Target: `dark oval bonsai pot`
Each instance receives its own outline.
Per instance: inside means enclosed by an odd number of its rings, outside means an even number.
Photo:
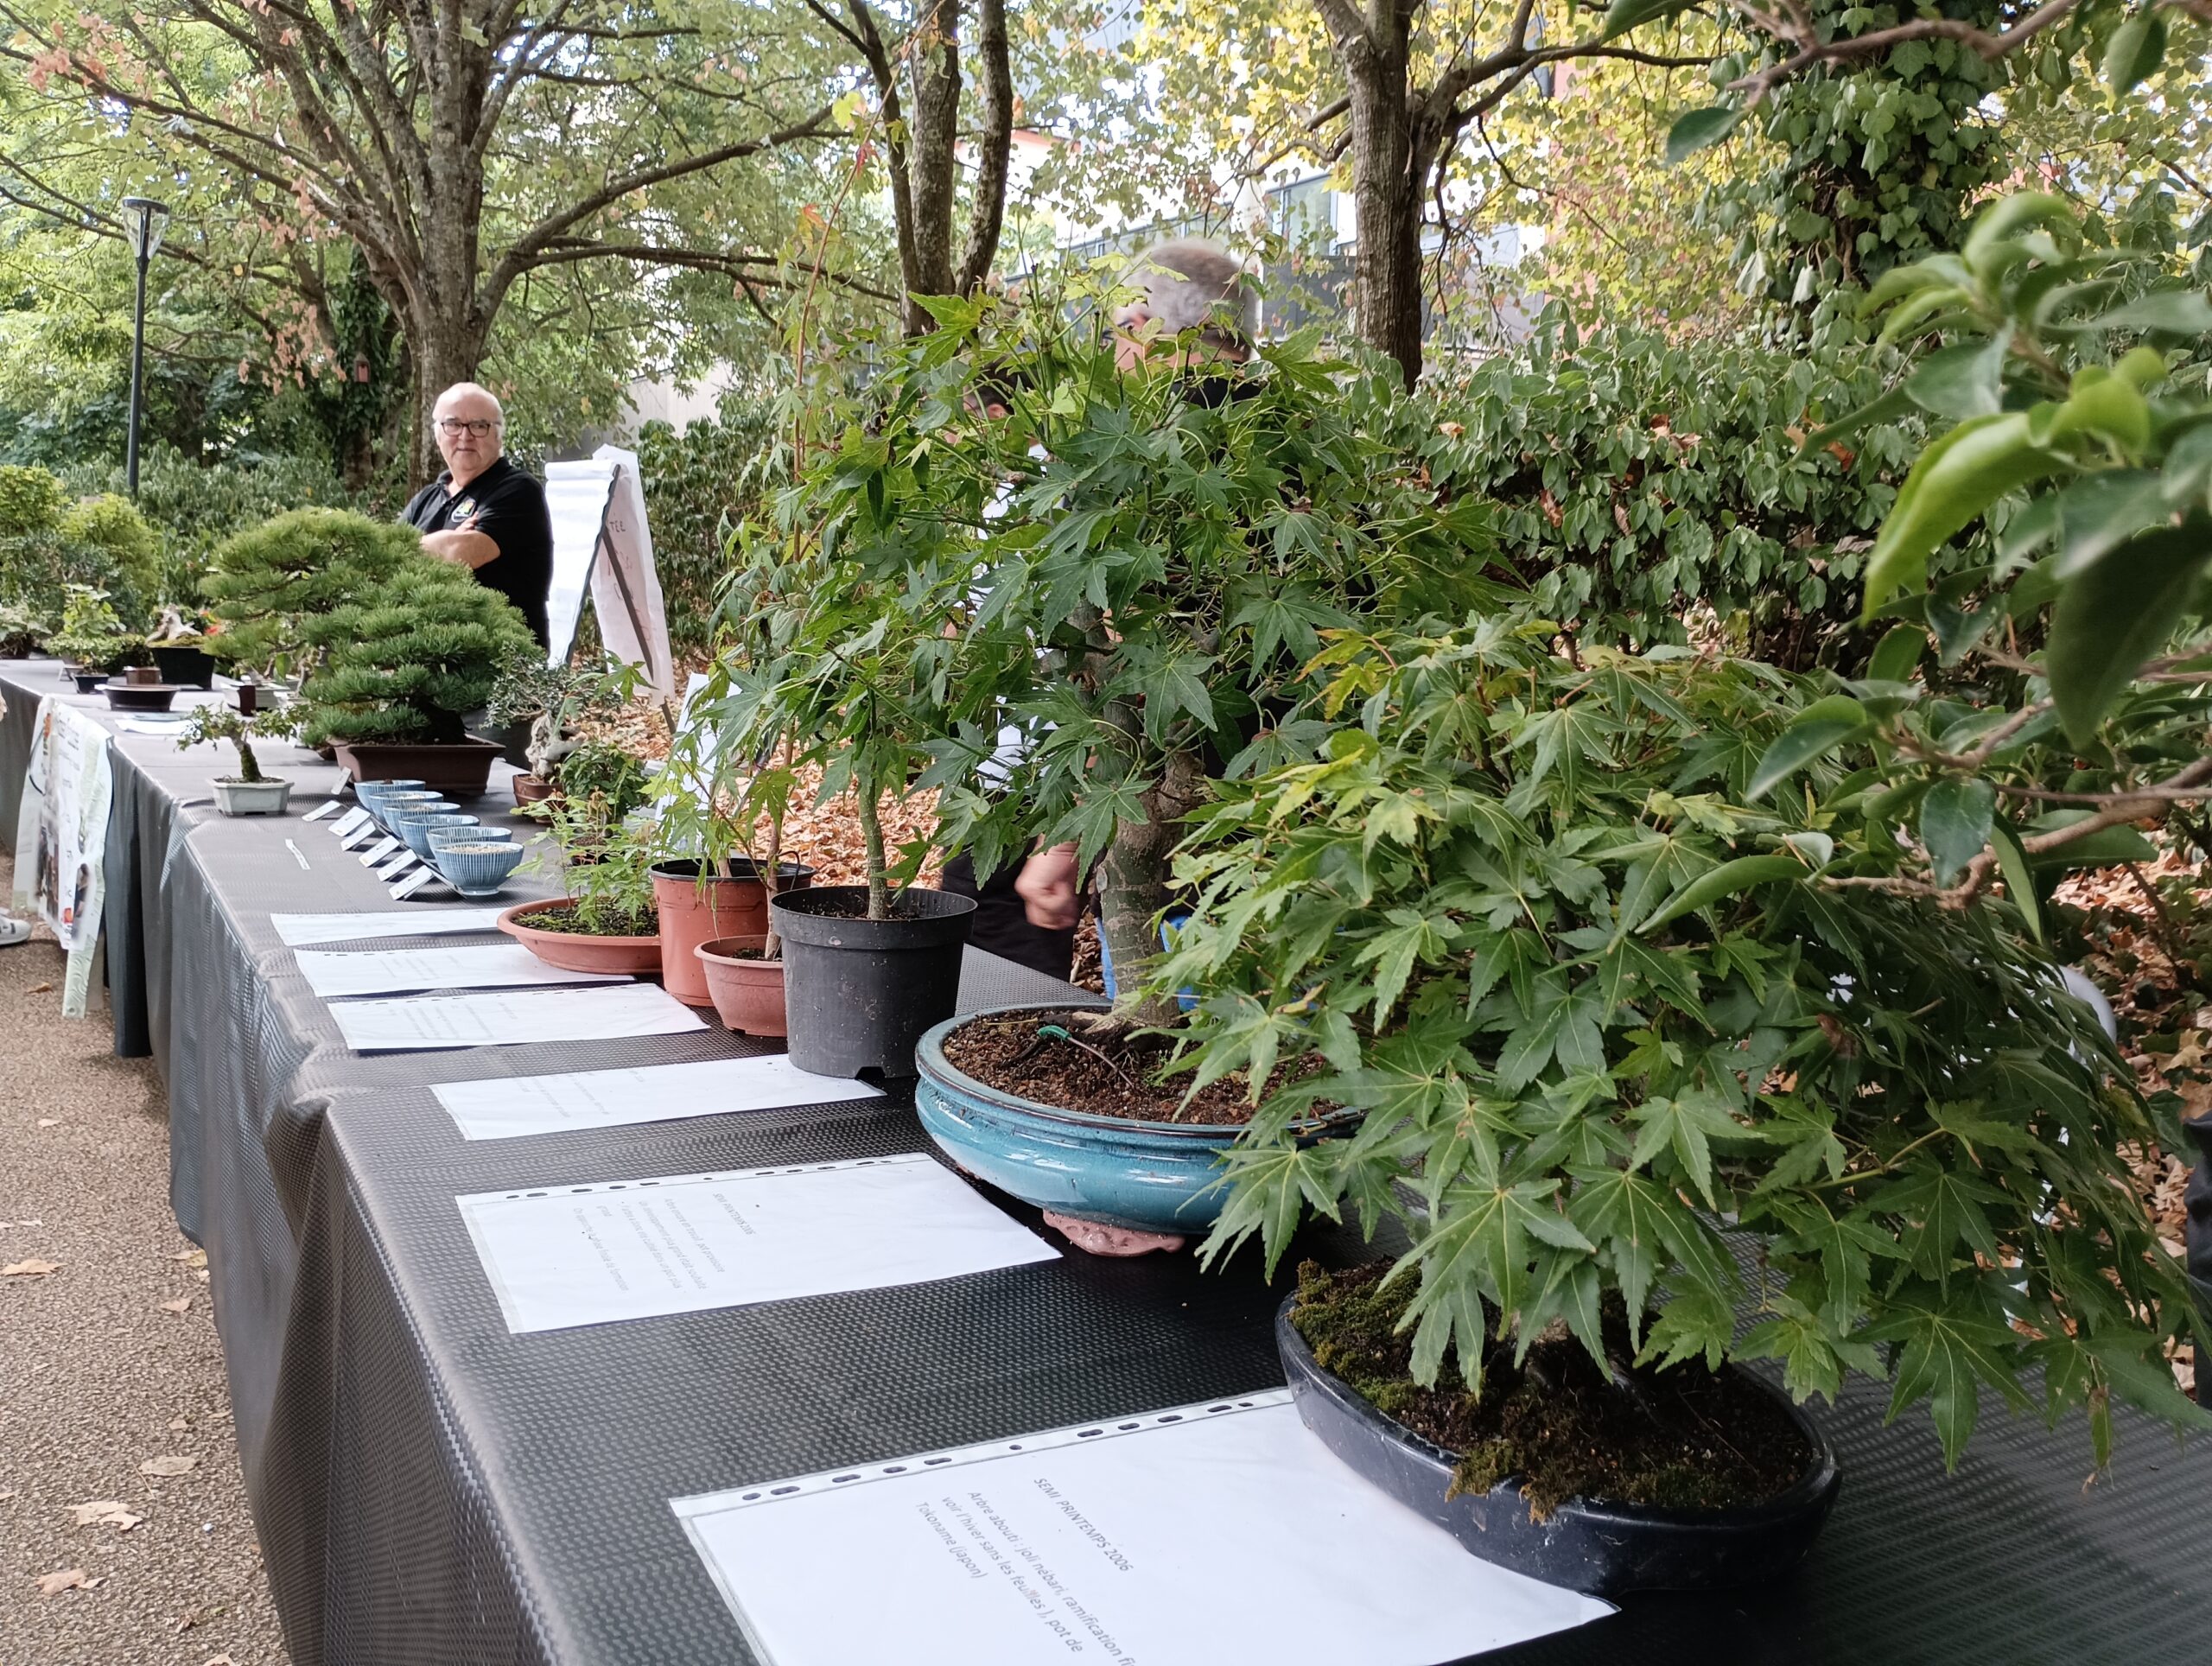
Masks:
[[[178,687],[168,684],[133,683],[110,679],[100,685],[112,710],[135,712],[166,712],[170,710]]]
[[[72,668],[67,674],[73,680],[78,694],[90,694],[99,692],[105,686],[111,674],[107,671]]]
[[[768,931],[768,900],[759,863],[751,858],[732,857],[702,881],[702,862],[691,858],[656,862],[652,870],[652,889],[661,920],[668,992],[690,1006],[714,1005],[703,964],[695,952],[704,943],[727,938],[762,936]],[[779,891],[809,888],[815,874],[810,866],[785,860],[778,863]]]
[[[866,887],[829,887],[779,893],[770,904],[775,930],[783,940],[789,1054],[792,1065],[812,1073],[853,1078],[869,1070],[893,1078],[914,1076],[916,1047],[927,1030],[952,1015],[957,1005],[962,960],[975,901],[950,893],[913,887],[894,894],[893,919],[877,920],[865,919]]]
[[[428,788],[461,798],[474,798],[486,791],[492,766],[502,751],[496,743],[474,739],[451,743],[334,741],[334,758],[356,781],[420,778]]]
[[[1458,1457],[1387,1416],[1319,1363],[1290,1319],[1295,1293],[1277,1310],[1275,1333],[1281,1362],[1301,1420],[1338,1458],[1387,1494],[1452,1534],[1471,1554],[1541,1580],[1610,1599],[1634,1590],[1722,1590],[1781,1578],[1802,1559],[1834,1505],[1841,1478],[1831,1449],[1815,1426],[1783,1393],[1751,1373],[1744,1374],[1783,1405],[1815,1453],[1807,1473],[1787,1491],[1760,1504],[1710,1511],[1567,1500],[1544,1523],[1535,1523],[1515,1477],[1485,1492],[1446,1498]]]

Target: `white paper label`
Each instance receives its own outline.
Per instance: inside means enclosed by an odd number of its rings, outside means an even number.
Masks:
[[[341,808],[340,801],[334,798],[327,801],[302,817],[303,821],[311,823],[320,821],[333,815]]]
[[[393,900],[405,900],[434,882],[442,882],[434,870],[425,867],[391,887],[390,895]]]
[[[323,944],[397,936],[440,935],[493,930],[500,910],[494,908],[466,908],[426,912],[412,911],[270,915],[270,925],[286,945],[308,948]]]
[[[463,1197],[456,1199],[512,1332],[517,1333],[930,1281],[1058,1258],[1058,1252],[925,1154]]]
[[[369,822],[369,815],[366,808],[356,807],[345,814],[331,829],[334,835],[343,839],[355,832]]]
[[[573,971],[549,965],[518,942],[504,941],[489,945],[372,951],[297,951],[296,961],[312,991],[325,999],[441,989],[512,988],[631,982],[627,974]]]
[[[634,983],[577,989],[541,989],[347,1001],[327,1008],[349,1046],[362,1052],[581,1041],[702,1031],[709,1027],[699,1016],[655,983]]]
[[[1191,1666],[1192,1662],[1267,1663],[1268,1666],[1433,1666],[1586,1624],[1612,1612],[1608,1603],[1531,1579],[1470,1555],[1446,1531],[1358,1476],[1302,1425],[1287,1389],[1274,1389],[748,1486],[672,1504],[762,1666],[1032,1666],[1070,1657],[1110,1666]],[[1327,1545],[1325,1574],[1298,1576],[1317,1542]],[[866,1570],[867,1599],[855,1600],[854,1571]]]
[[[882,1097],[880,1090],[863,1082],[824,1077],[797,1069],[784,1053],[534,1077],[499,1078],[433,1085],[431,1090],[467,1140],[490,1140],[585,1128],[601,1128],[728,1113],[849,1103]]]
[[[403,850],[393,855],[388,861],[378,867],[376,870],[379,878],[388,881],[394,880],[421,860],[410,850]]]
[[[390,835],[379,838],[361,855],[360,861],[365,867],[373,867],[382,862],[400,847],[398,840]]]

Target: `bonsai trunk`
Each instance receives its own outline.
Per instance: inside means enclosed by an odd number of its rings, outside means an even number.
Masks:
[[[1172,1022],[1178,1014],[1173,1002],[1141,993],[1161,952],[1154,921],[1168,900],[1172,852],[1181,837],[1181,822],[1205,800],[1206,779],[1197,755],[1185,750],[1167,754],[1159,780],[1141,797],[1145,818],[1119,823],[1100,864],[1101,932],[1116,974],[1115,1019],[1129,1025],[1158,1025]]]
[[[781,817],[772,817],[766,850],[766,861],[760,870],[760,877],[766,904],[767,929],[761,950],[761,959],[773,961],[780,958],[781,939],[776,928],[772,904],[779,893],[781,840]]]
[[[879,803],[872,783],[855,785],[859,816],[864,839],[868,919],[880,920],[891,918],[887,872],[887,868]]]
[[[264,779],[252,748],[242,737],[236,744],[239,760],[240,779],[246,783],[260,783]]]

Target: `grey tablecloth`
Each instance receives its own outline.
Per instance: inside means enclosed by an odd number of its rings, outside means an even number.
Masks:
[[[1279,1383],[1268,1326],[1277,1299],[1249,1263],[1202,1276],[1187,1256],[1116,1262],[1077,1256],[979,1278],[519,1337],[508,1334],[454,1204],[455,1195],[522,1185],[629,1178],[924,1148],[903,1102],[737,1115],[492,1142],[464,1142],[425,1088],[428,1082],[729,1054],[749,1045],[723,1034],[354,1058],[268,925],[270,912],[391,906],[366,873],[299,820],[197,820],[191,786],[126,739],[119,755],[174,804],[142,932],[168,1023],[149,1026],[170,1080],[175,1196],[207,1243],[246,1476],[270,1573],[297,1666],[724,1666],[753,1659],[666,1506],[674,1497]],[[1846,1472],[1836,1516],[1801,1573],[1771,1587],[1721,1596],[1633,1599],[1616,1619],[1491,1658],[1513,1661],[2142,1663],[2199,1661],[2212,1462],[2122,1410],[2114,1471],[2094,1485],[2080,1426],[2050,1435],[1992,1405],[1959,1472],[1946,1478],[1923,1410],[1885,1429],[1882,1386],[1858,1383],[1820,1416]],[[963,982],[963,1002],[1052,998],[1058,985],[979,955]],[[1291,1601],[1331,1561],[1320,1523],[1309,1556],[1268,1592],[1224,1592],[1224,1603]],[[1362,1253],[1345,1234],[1313,1232],[1300,1250],[1334,1260]]]

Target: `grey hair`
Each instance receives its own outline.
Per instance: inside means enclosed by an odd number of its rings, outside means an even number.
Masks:
[[[1177,238],[1160,242],[1137,256],[1123,282],[1141,293],[1143,309],[1169,336],[1200,329],[1202,342],[1212,347],[1241,351],[1249,348],[1249,334],[1246,317],[1249,292],[1243,267],[1217,245],[1202,238]]]
[[[498,425],[504,429],[504,408],[498,397],[486,388],[474,381],[465,381],[453,385],[443,391],[434,404],[434,410],[456,394],[472,394],[480,396],[493,404]]]

